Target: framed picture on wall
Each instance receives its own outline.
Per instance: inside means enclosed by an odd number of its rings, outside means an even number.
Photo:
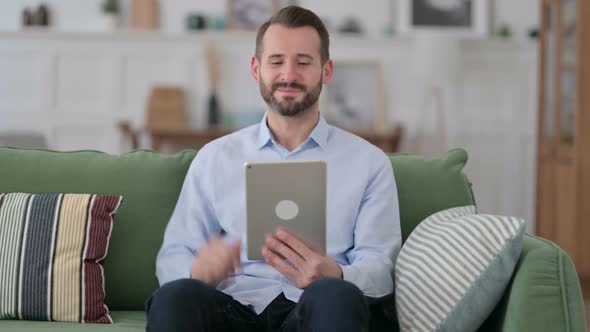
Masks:
[[[232,29],[255,30],[272,16],[279,8],[279,0],[228,0],[228,28]]]
[[[326,119],[330,124],[347,130],[367,132],[381,132],[385,125],[383,83],[382,65],[376,61],[334,61],[334,70],[331,82],[325,86],[326,91],[322,104],[322,111]]]
[[[398,27],[399,32],[403,34],[411,33],[419,31],[432,31],[455,34],[470,36],[487,36],[489,32],[490,16],[490,1],[486,0],[400,0],[399,4]]]

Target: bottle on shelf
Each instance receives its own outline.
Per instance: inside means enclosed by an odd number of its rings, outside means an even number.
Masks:
[[[46,27],[50,25],[50,14],[48,6],[46,4],[42,3],[43,4],[40,4],[34,16],[34,21],[36,26],[42,26]]]
[[[21,21],[22,27],[29,27],[33,25],[34,25],[34,17],[33,13],[30,8],[26,7],[23,11],[21,17]]]

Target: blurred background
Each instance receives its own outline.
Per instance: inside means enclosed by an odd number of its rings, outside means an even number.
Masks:
[[[365,0],[280,1],[272,0],[43,0],[3,0],[0,4],[0,145],[68,150],[91,149],[117,154],[141,148],[172,152],[184,147],[198,148],[213,139],[259,121],[266,108],[248,68],[254,51],[256,28],[283,5],[296,4],[311,9],[323,19],[331,34],[331,55],[336,66],[333,84],[324,87],[320,109],[331,123],[361,135],[388,152],[401,152],[435,157],[456,146],[467,150],[470,158],[465,171],[473,186],[480,211],[522,217],[528,221],[528,231],[550,238],[565,247],[579,265],[584,263],[578,240],[582,185],[586,185],[580,174],[584,139],[577,114],[588,114],[588,99],[576,98],[588,83],[588,74],[582,78],[581,52],[588,52],[588,29],[578,29],[588,17],[579,14],[581,0]]]

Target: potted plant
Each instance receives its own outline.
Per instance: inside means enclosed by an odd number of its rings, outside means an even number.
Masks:
[[[102,11],[102,15],[104,22],[104,26],[106,30],[111,30],[111,31],[116,29],[118,25],[118,21],[120,10],[120,8],[118,0],[103,0],[101,7]]]

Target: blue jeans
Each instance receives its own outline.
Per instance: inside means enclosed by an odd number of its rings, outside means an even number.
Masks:
[[[298,303],[291,302],[281,294],[259,315],[227,295],[206,284],[196,280],[184,279],[173,281],[156,290],[146,304],[148,332],[201,331],[270,331],[292,332],[299,331],[333,331],[350,332],[369,331],[384,330],[391,331],[398,328],[394,322],[393,303],[393,295],[378,299],[365,297],[355,285],[340,279],[327,278],[316,281],[305,289]]]

